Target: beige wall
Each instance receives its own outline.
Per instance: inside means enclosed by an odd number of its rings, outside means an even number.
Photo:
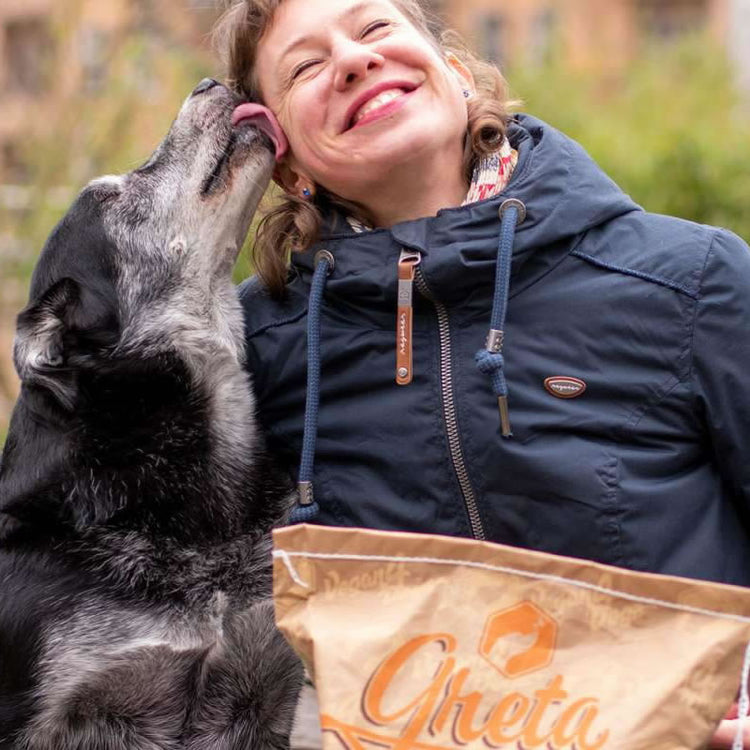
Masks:
[[[638,53],[639,45],[644,36],[656,29],[648,29],[649,7],[666,16],[685,17],[685,8],[692,2],[699,7],[703,2],[702,24],[721,44],[727,39],[729,20],[729,0],[444,0],[440,4],[444,17],[483,54],[487,53],[488,19],[494,16],[502,19],[498,48],[502,50],[503,63],[531,64],[544,53],[546,34],[548,43],[558,42],[555,50],[564,55],[567,62],[583,67],[597,67],[606,71],[619,68]]]

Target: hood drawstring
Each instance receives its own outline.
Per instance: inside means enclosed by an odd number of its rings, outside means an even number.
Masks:
[[[317,433],[320,390],[320,332],[322,299],[327,277],[334,268],[334,257],[328,250],[319,250],[314,259],[314,271],[309,299],[307,330],[307,388],[303,440],[298,482],[299,504],[290,515],[289,523],[294,524],[314,520],[319,512],[319,506],[314,498],[312,481]],[[526,206],[518,199],[507,199],[500,207],[501,226],[496,268],[495,286],[490,330],[485,349],[479,351],[475,357],[478,368],[491,377],[493,388],[498,400],[503,438],[511,436],[507,398],[508,391],[504,373],[504,362],[502,351],[504,333],[503,329],[506,317],[514,236],[516,228],[526,217]]]
[[[314,498],[312,481],[317,433],[320,390],[320,332],[322,299],[327,277],[334,268],[334,257],[328,250],[319,250],[314,259],[314,271],[309,298],[307,329],[307,386],[303,440],[298,481],[299,505],[293,509],[289,520],[290,524],[303,523],[315,519],[319,512],[319,506]]]
[[[499,211],[501,222],[500,236],[497,256],[495,286],[490,328],[485,347],[475,355],[476,364],[480,371],[490,376],[495,394],[498,399],[502,436],[507,438],[512,436],[510,424],[508,404],[508,390],[504,372],[504,359],[502,353],[505,321],[507,309],[514,236],[517,227],[526,219],[526,209],[524,203],[516,199],[508,199],[501,204]]]

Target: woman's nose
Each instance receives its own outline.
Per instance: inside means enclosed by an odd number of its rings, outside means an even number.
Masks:
[[[385,58],[368,46],[352,40],[345,40],[338,44],[334,54],[335,73],[334,78],[334,87],[338,90],[342,90],[358,80],[363,79],[372,71],[383,66]]]

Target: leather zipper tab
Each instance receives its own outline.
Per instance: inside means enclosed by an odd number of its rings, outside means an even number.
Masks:
[[[413,333],[413,290],[416,268],[421,260],[421,254],[417,251],[402,249],[398,264],[398,297],[396,335],[396,384],[401,385],[407,385],[412,381],[413,373],[412,339]]]

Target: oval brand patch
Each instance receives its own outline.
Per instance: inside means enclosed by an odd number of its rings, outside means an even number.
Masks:
[[[553,376],[545,379],[544,384],[545,389],[555,397],[567,399],[578,397],[586,390],[586,383],[582,380],[574,377],[564,376]]]

